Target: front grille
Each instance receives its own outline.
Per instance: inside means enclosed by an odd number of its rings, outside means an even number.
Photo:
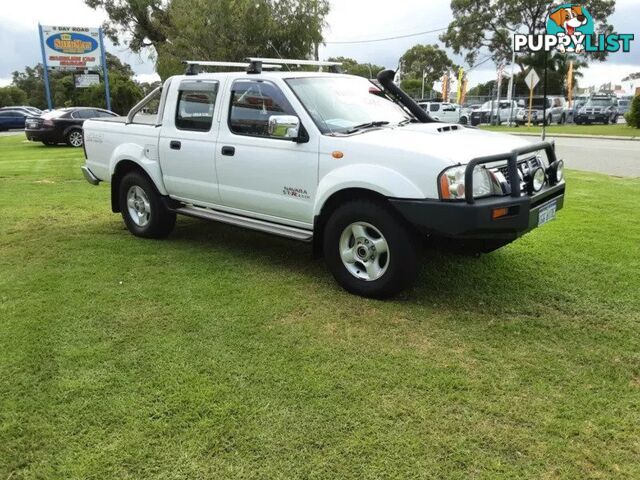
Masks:
[[[523,195],[525,195],[527,190],[527,182],[531,173],[540,167],[545,168],[539,156],[536,155],[519,160],[517,165],[519,174],[520,188]],[[493,169],[498,172],[504,177],[506,184],[504,187],[510,191],[511,180],[508,166],[506,164]]]

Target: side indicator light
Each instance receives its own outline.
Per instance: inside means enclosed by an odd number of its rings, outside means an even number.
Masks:
[[[505,217],[509,215],[509,209],[507,208],[496,208],[498,209],[493,209],[492,214],[492,219],[495,220]]]
[[[335,159],[341,159],[344,157],[344,153],[340,151],[336,151],[332,152],[332,157]]]

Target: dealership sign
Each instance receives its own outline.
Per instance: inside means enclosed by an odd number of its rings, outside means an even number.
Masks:
[[[94,85],[100,85],[100,78],[98,74],[80,74],[74,76],[75,84],[75,88],[86,88],[90,87]]]
[[[80,69],[91,70],[100,68],[102,55],[99,28],[93,28],[55,26],[42,26],[44,54],[48,68],[70,70]]]

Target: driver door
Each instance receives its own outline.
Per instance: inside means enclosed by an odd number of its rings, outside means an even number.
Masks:
[[[237,210],[249,216],[268,216],[272,220],[284,223],[299,222],[311,224],[313,220],[313,208],[318,178],[318,138],[313,131],[305,129],[301,122],[300,131],[308,135],[308,141],[300,144],[290,139],[277,138],[270,135],[268,126],[270,117],[287,115],[300,117],[282,89],[273,82],[259,79],[237,79],[232,84],[225,118],[222,123],[216,153],[216,166],[219,179],[219,190],[223,205]]]

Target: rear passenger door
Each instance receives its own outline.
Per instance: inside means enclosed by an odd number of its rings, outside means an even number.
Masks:
[[[219,203],[218,182],[215,165],[215,149],[218,132],[218,124],[215,120],[218,102],[219,82],[215,80],[182,80],[178,89],[171,90],[166,101],[166,105],[158,147],[164,183],[170,195],[180,200],[198,205],[215,204]]]

